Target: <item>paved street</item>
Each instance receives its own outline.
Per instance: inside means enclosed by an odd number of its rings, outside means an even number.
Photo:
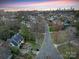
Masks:
[[[63,57],[58,53],[60,52],[56,49],[52,43],[51,37],[49,32],[48,25],[49,24],[46,24],[45,31],[45,35],[43,43],[40,50],[38,56],[37,54],[36,59],[63,59]]]

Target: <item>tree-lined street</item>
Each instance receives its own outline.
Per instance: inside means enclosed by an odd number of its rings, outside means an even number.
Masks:
[[[37,56],[36,55],[36,59],[63,59],[62,55],[60,55],[59,51],[56,49],[52,42],[51,37],[49,32],[49,28],[47,23],[45,26],[45,35],[44,40],[42,44],[41,48]]]

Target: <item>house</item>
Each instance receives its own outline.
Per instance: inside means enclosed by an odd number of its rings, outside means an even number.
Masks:
[[[10,40],[10,45],[13,46],[20,47],[21,44],[24,43],[23,37],[18,33],[13,36],[12,37]]]
[[[64,21],[64,25],[65,27],[70,26],[70,21],[66,19]]]

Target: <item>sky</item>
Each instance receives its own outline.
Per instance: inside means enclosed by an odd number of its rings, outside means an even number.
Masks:
[[[79,4],[79,0],[0,0],[0,8],[20,8],[33,9],[50,9],[63,8],[68,8],[72,7],[76,9],[79,9],[79,5],[78,7]]]

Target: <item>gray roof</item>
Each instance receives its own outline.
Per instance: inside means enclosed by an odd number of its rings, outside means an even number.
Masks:
[[[20,44],[23,39],[23,37],[18,33],[13,36],[12,37],[10,40],[10,42],[16,46],[18,46],[19,42]]]

